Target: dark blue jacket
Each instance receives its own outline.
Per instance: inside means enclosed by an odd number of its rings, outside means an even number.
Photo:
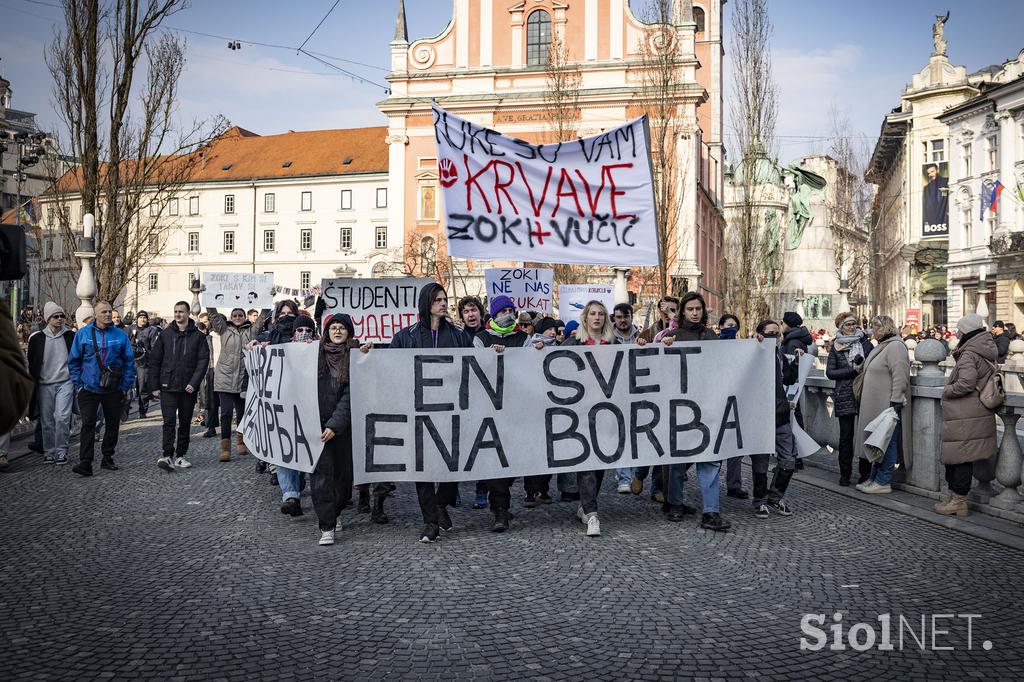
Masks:
[[[96,349],[93,343],[92,334],[94,329],[101,356],[105,347],[105,364],[113,368],[118,367],[122,368],[121,391],[128,391],[134,386],[136,373],[135,363],[130,341],[127,333],[111,324],[101,330],[92,322],[76,332],[69,355],[68,365],[72,381],[76,389],[84,388],[93,393],[110,392],[100,387],[100,372]]]

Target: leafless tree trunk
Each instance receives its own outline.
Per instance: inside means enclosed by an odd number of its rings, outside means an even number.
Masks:
[[[870,251],[866,223],[870,212],[873,195],[872,186],[864,180],[869,151],[865,140],[856,136],[848,117],[833,105],[829,112],[831,124],[831,137],[828,154],[837,162],[837,173],[830,189],[831,227],[837,278],[841,273],[842,264],[847,265],[849,286],[858,295],[865,296],[870,272]]]
[[[780,240],[784,238],[785,230],[771,231],[766,213],[758,207],[759,169],[769,162],[768,155],[773,146],[777,111],[777,90],[773,77],[770,50],[770,42],[773,31],[766,0],[737,0],[732,15],[731,57],[734,65],[732,86],[731,123],[736,139],[737,176],[739,205],[726,229],[724,271],[726,283],[727,309],[736,312],[749,332],[759,320],[767,316],[771,290],[781,274]]]
[[[66,152],[80,163],[77,168],[56,178],[51,198],[56,202],[64,244],[74,245],[81,219],[65,209],[71,201],[81,199],[81,212],[96,216],[95,240],[98,254],[95,265],[99,299],[115,300],[161,251],[167,234],[177,223],[163,215],[165,202],[179,191],[203,162],[203,146],[224,129],[224,119],[179,126],[175,118],[178,82],[185,64],[184,39],[160,30],[164,20],[187,7],[187,0],[114,0],[63,0],[64,19],[45,55],[52,78],[54,102],[65,129],[60,137]]]

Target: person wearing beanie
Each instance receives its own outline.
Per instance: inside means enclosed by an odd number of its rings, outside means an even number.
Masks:
[[[978,314],[969,314],[960,319],[956,328],[959,342],[953,356],[956,363],[942,394],[942,446],[940,460],[944,466],[949,493],[933,507],[938,514],[964,516],[968,515],[966,498],[972,484],[974,462],[991,459],[997,451],[996,422],[993,409],[986,406],[981,399],[982,392],[997,369],[997,337],[985,332],[984,320]]]
[[[231,310],[229,318],[218,312],[216,308],[207,308],[208,316],[212,332],[218,337],[220,351],[215,363],[213,377],[213,389],[218,399],[220,428],[220,446],[219,461],[228,462],[231,458],[231,438],[232,416],[240,426],[244,410],[243,391],[247,380],[244,362],[244,347],[253,339],[253,326],[242,307]],[[248,452],[243,440],[242,432],[235,432],[235,441],[238,454],[243,455]]]
[[[192,466],[185,456],[189,447],[191,423],[200,387],[209,365],[209,348],[206,336],[199,331],[195,322],[189,316],[189,304],[183,300],[173,305],[173,322],[161,332],[154,345],[149,357],[148,388],[154,397],[159,397],[163,421],[162,454],[157,463],[158,467],[168,472],[173,472],[177,469],[186,469]]]
[[[447,317],[448,301],[444,288],[439,283],[430,283],[421,288],[418,301],[419,321],[397,332],[391,341],[390,348],[465,348],[474,346],[471,336],[451,322]],[[454,528],[446,507],[454,504],[458,486],[451,482],[440,483],[416,482],[416,491],[424,523],[417,542],[431,543],[437,540],[440,530],[448,532]]]
[[[135,385],[133,389],[137,396],[139,419],[146,419],[151,397],[147,390],[148,356],[161,331],[158,326],[150,324],[148,313],[144,310],[140,310],[136,316],[135,323],[126,329],[135,356],[137,369]]]
[[[57,304],[51,301],[45,304],[43,310],[45,326],[30,336],[27,350],[29,371],[34,383],[35,398],[30,404],[30,418],[37,417],[41,428],[42,443],[45,463],[66,464],[70,438],[70,426],[74,395],[74,389],[68,366],[68,361],[75,334],[66,324],[66,312]]]
[[[482,330],[474,337],[473,344],[475,348],[491,348],[496,352],[503,352],[508,348],[521,348],[530,344],[531,335],[518,327],[514,300],[505,295],[499,295],[492,299],[489,306],[491,318]],[[485,483],[490,507],[493,515],[492,532],[503,532],[508,529],[511,517],[510,508],[512,478],[501,478],[477,483],[477,498],[472,506],[476,507],[480,499],[479,490],[481,483]]]
[[[804,325],[802,316],[795,312],[790,311],[783,314],[782,334],[782,352],[787,355],[796,355],[796,351],[808,352],[814,355],[817,351],[817,347],[813,337]],[[804,426],[802,411],[798,403],[795,412],[795,416],[797,423],[800,427]],[[796,466],[797,470],[803,469],[803,460],[797,459]]]

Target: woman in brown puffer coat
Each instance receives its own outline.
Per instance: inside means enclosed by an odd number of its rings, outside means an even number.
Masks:
[[[942,394],[943,423],[941,461],[945,466],[945,474],[949,489],[949,497],[935,505],[935,511],[941,514],[964,516],[968,514],[966,496],[970,489],[973,473],[973,462],[990,458],[997,450],[995,413],[981,402],[980,395],[996,368],[997,349],[992,336],[984,327],[982,318],[975,313],[961,317],[957,325],[959,344],[953,354],[956,364]]]

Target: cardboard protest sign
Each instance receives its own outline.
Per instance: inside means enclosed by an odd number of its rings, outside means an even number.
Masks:
[[[339,312],[348,314],[352,317],[356,338],[362,342],[377,343],[388,343],[399,330],[418,321],[418,298],[420,289],[434,281],[428,278],[384,278],[380,279],[324,279],[321,288],[326,307],[324,318],[330,314]]]
[[[201,303],[202,307],[225,308],[249,308],[264,309],[273,307],[273,275],[247,272],[205,272],[202,276],[202,281],[206,288],[201,293]]]
[[[439,176],[442,189],[448,254],[462,258],[613,265],[648,266],[658,265],[658,245],[647,120],[645,116],[593,137],[538,146],[491,130],[449,113],[435,104],[433,110]]]
[[[553,271],[549,269],[525,268],[490,268],[485,270],[486,294],[489,300],[499,295],[507,295],[514,301],[517,310],[538,311],[549,313],[553,311],[552,299],[553,289]]]
[[[666,348],[663,344],[511,349],[499,354],[490,349],[442,349],[388,350],[352,354],[352,408],[354,477],[356,482],[480,480],[575,471],[720,460],[736,456],[774,452],[775,443],[773,346],[750,340],[730,342],[680,342]]]
[[[614,306],[614,291],[612,285],[594,284],[588,284],[574,285],[560,285],[558,290],[559,296],[559,317],[564,323],[573,320],[578,320],[586,304],[594,299],[604,304],[610,315]]]
[[[258,346],[245,353],[244,360],[249,379],[244,412],[238,428],[247,447],[254,456],[269,463],[309,473],[313,471],[322,451],[317,384],[317,366],[319,345],[315,343],[288,343],[263,347]]]

